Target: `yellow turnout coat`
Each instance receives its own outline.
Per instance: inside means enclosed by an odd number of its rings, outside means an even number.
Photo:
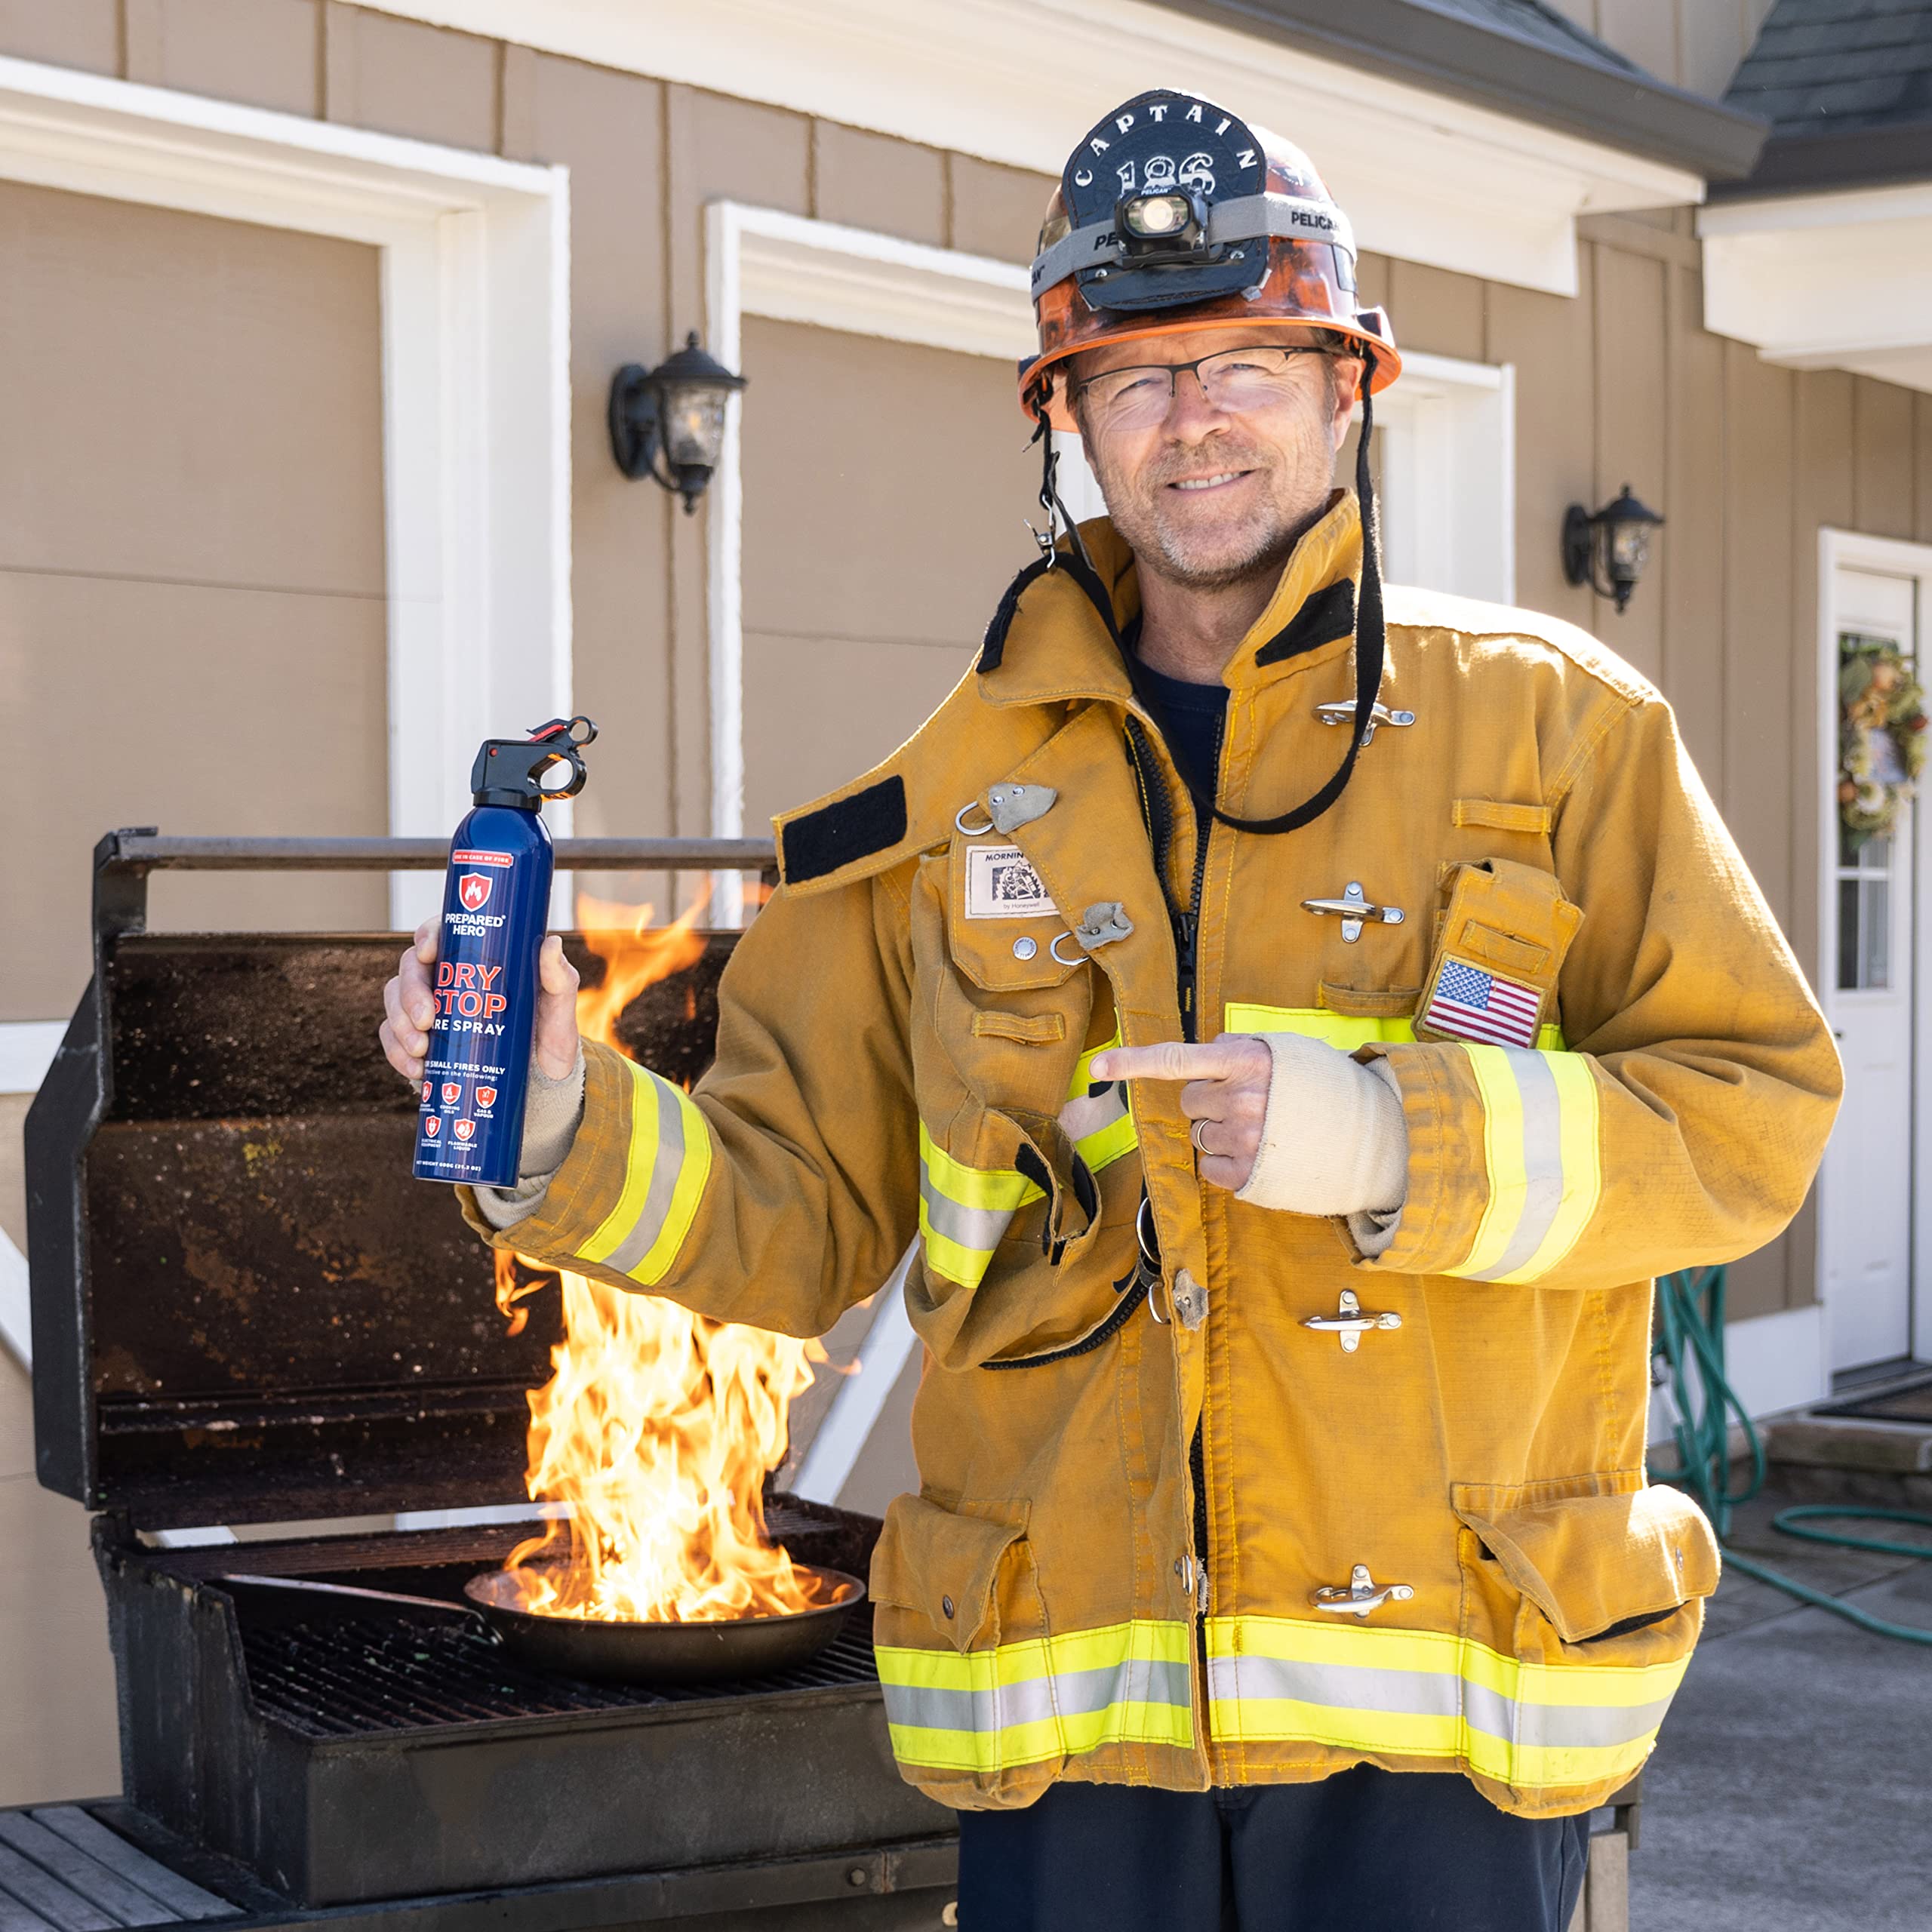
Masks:
[[[876,771],[779,824],[784,884],[740,943],[722,982],[716,1063],[690,1096],[607,1049],[589,1047],[585,1121],[540,1211],[496,1241],[723,1318],[811,1335],[880,1285],[916,1239],[906,1299],[928,1356],[912,1421],[921,1488],[891,1506],[871,1577],[892,1744],[907,1777],[955,1807],[1023,1805],[1060,1777],[1177,1788],[1318,1779],[1354,1764],[1465,1774],[1509,1812],[1568,1814],[1600,1804],[1641,1764],[1684,1670],[1718,1570],[1715,1543],[1693,1504],[1644,1479],[1651,1277],[1743,1254],[1774,1237],[1801,1204],[1841,1091],[1830,1033],[1653,688],[1614,655],[1565,623],[1451,598],[1391,589],[1380,722],[1337,805],[1284,836],[1196,829],[1180,779],[1091,605],[1062,570],[1009,592],[977,665],[918,734]],[[1400,1081],[1409,1145],[1407,1200],[1392,1244],[1366,1259],[1343,1221],[1266,1210],[1201,1183],[1175,1087],[1095,1088],[1094,1052],[1180,1038],[1189,998],[1199,1034],[1290,1029],[1390,1063]],[[1356,506],[1338,494],[1229,665],[1219,804],[1252,819],[1294,806],[1336,767],[1351,706]],[[1429,1023],[1438,973],[1460,966],[1534,1006],[1534,1045],[1487,1044]],[[1131,554],[1103,521],[1084,532],[1124,624],[1139,608]],[[1143,1189],[1161,1260],[1136,1274]]]

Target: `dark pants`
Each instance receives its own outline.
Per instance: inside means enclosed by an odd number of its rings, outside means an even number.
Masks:
[[[1527,1820],[1500,1812],[1459,1774],[1392,1774],[1361,1765],[1316,1783],[1182,1792],[1063,1782],[1025,1810],[961,1814],[959,1924],[964,1932],[1565,1932],[1583,1886],[1587,1817]]]

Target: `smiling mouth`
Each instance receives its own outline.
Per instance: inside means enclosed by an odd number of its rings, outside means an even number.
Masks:
[[[1208,477],[1177,479],[1166,486],[1174,490],[1192,492],[1216,489],[1241,479],[1254,472],[1246,469],[1233,469],[1216,473]]]

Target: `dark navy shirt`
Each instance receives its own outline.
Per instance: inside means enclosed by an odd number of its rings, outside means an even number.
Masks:
[[[1185,780],[1211,799],[1216,790],[1220,746],[1229,693],[1223,682],[1195,683],[1171,677],[1140,662],[1136,664],[1140,690]],[[1138,654],[1139,622],[1137,619],[1124,641]]]

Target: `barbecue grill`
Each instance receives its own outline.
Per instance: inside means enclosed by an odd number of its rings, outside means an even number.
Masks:
[[[153,935],[144,931],[146,877],[164,867],[438,869],[445,855],[435,841],[187,840],[121,832],[96,851],[94,977],[26,1126],[37,1454],[42,1482],[91,1509],[118,1685],[122,1800],[0,1814],[0,1932],[73,1932],[217,1915],[251,1926],[323,1917],[406,1920],[412,1932],[654,1923],[734,1929],[935,1927],[949,1922],[955,1858],[952,1816],[900,1780],[890,1754],[865,1605],[816,1658],[752,1681],[643,1687],[572,1679],[519,1663],[466,1602],[463,1583],[502,1561],[529,1526],[491,1523],[190,1543],[179,1534],[217,1525],[300,1524],[522,1502],[528,1391],[545,1380],[561,1315],[555,1286],[536,1292],[515,1335],[494,1306],[491,1256],[463,1226],[452,1193],[410,1179],[416,1100],[379,1059],[372,1033],[396,935]],[[694,965],[645,990],[619,1022],[625,1044],[668,1075],[694,1076],[711,1057],[718,978],[734,938],[718,933]],[[768,1524],[798,1560],[864,1574],[877,1520],[774,1494]],[[560,841],[561,868],[761,869],[771,854],[752,841]],[[285,1587],[291,1579],[402,1594],[415,1604]],[[592,984],[602,963],[569,936],[571,957]]]

